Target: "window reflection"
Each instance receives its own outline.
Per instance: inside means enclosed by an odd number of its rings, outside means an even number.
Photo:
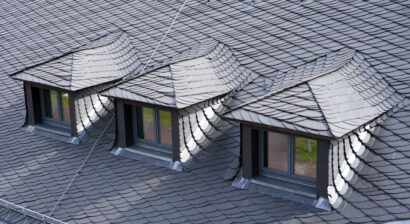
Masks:
[[[158,111],[159,127],[159,137],[160,143],[170,145],[172,145],[172,134],[171,117],[171,113],[166,111],[160,110]]]
[[[317,141],[315,140],[309,139],[307,138],[295,137],[294,146],[294,173],[298,175],[305,176],[313,178],[316,178],[316,165],[317,145]]]
[[[48,91],[50,92],[51,109],[51,111],[52,119],[59,120],[58,101],[58,98],[57,100],[58,94],[57,96],[57,91],[53,90]]]
[[[70,122],[70,117],[69,104],[68,93],[64,92],[61,93],[61,97],[62,109],[63,121],[68,122]]]
[[[288,136],[283,134],[272,132],[267,132],[266,144],[265,151],[266,149],[265,156],[265,167],[269,168],[283,171],[287,171],[288,169]]]
[[[44,100],[45,112],[45,116],[56,120],[61,120],[59,119],[58,100],[58,93],[56,92],[58,91],[45,89],[44,92]]]
[[[152,108],[142,107],[137,107],[137,116],[138,134],[138,138],[144,139],[146,140],[153,141],[155,140],[154,131],[154,111]]]

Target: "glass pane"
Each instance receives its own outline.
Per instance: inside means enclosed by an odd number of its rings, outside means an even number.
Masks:
[[[58,97],[57,91],[53,90],[50,90],[51,109],[52,118],[56,120],[59,120],[59,116],[58,103],[57,97]]]
[[[63,121],[68,122],[70,122],[70,117],[69,104],[68,93],[64,92],[61,93],[61,97],[62,109]]]
[[[160,143],[170,145],[172,145],[172,133],[171,116],[171,112],[169,112],[160,110],[158,111],[159,123],[159,137]]]
[[[52,117],[51,108],[50,91],[46,89],[43,90],[44,104],[44,110],[45,116],[50,118]]]
[[[309,177],[314,178],[316,178],[316,165],[317,145],[317,141],[315,140],[309,139],[307,138],[295,137],[294,150],[294,170],[295,174]]]
[[[137,107],[137,112],[138,138],[141,138],[146,140],[155,141],[154,128],[154,111],[152,108],[142,107]]]
[[[43,94],[44,92],[45,116],[56,120],[60,120],[59,119],[58,103],[57,96],[58,96],[57,91],[44,89]]]
[[[267,132],[267,138],[265,150],[265,167],[269,168],[283,171],[287,171],[288,169],[288,136],[283,134],[272,132]]]

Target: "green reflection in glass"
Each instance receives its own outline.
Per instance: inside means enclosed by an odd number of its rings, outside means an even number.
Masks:
[[[137,107],[137,116],[138,134],[138,138],[144,139],[146,140],[155,141],[154,128],[154,111],[152,108],[142,107]]]
[[[298,175],[305,176],[313,178],[316,178],[316,174],[317,142],[316,140],[309,139],[307,138],[295,137],[294,146],[294,173]]]
[[[159,137],[160,143],[170,145],[172,145],[172,131],[171,116],[171,112],[160,110],[158,111],[159,123]]]
[[[62,109],[63,121],[68,122],[70,122],[69,102],[68,93],[64,92],[61,93],[61,97]]]

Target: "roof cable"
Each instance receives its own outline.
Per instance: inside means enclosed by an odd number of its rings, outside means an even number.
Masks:
[[[170,31],[172,27],[176,21],[182,11],[188,0],[184,0],[183,4],[182,4],[174,18],[172,22],[169,26],[166,32],[156,46],[153,52],[146,63],[145,64],[143,68],[138,75],[138,76],[142,75],[145,71],[148,65],[152,59],[158,49]],[[129,75],[129,76],[124,79],[127,80],[128,80],[132,78],[132,75]]]
[[[110,124],[114,119],[115,115],[112,115],[110,120],[107,124],[104,129],[95,142],[92,147],[88,154],[83,162],[77,170],[70,181],[63,193],[55,204],[50,213],[51,214],[47,215],[51,217],[58,205],[61,201],[67,192],[77,176],[79,176],[79,173],[84,166],[87,161],[91,155],[97,144],[100,140],[103,135],[104,135]]]

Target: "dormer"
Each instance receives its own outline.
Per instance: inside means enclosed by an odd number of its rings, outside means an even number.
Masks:
[[[87,45],[59,57],[11,75],[11,77],[24,82],[27,113],[27,130],[54,137],[67,142],[79,143],[81,137],[85,135],[86,130],[100,115],[114,108],[110,99],[97,94],[102,88],[138,70],[140,65],[137,55],[126,33],[112,33],[96,40]]]
[[[285,72],[276,72],[270,77],[257,77],[234,95],[230,105],[230,110],[224,117],[241,123],[241,133],[243,177],[258,185],[293,192],[315,199],[319,196],[328,198],[329,162],[331,142],[349,135],[355,135],[357,129],[370,123],[403,101],[403,97],[370,65],[362,54],[350,49],[342,49],[311,62]],[[360,161],[356,158],[363,155],[363,147],[357,142],[345,142],[353,146],[355,150],[349,158],[349,164],[345,164],[344,171],[356,168]],[[343,186],[342,180],[337,187]]]
[[[116,99],[118,136],[118,149],[117,154],[130,152],[159,159],[171,163],[177,161],[186,164],[199,154],[203,148],[221,134],[228,126],[219,114],[224,108],[221,102],[222,98],[242,83],[248,75],[233,54],[232,50],[224,44],[212,41],[200,45],[176,55],[150,68],[143,74],[125,79],[102,93],[102,95]]]

